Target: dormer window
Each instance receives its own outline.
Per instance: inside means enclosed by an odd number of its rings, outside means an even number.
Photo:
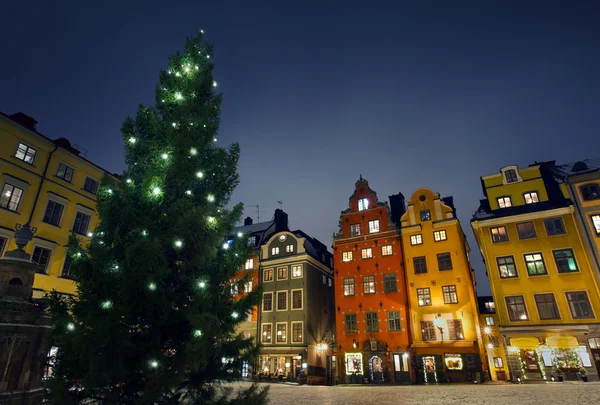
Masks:
[[[593,183],[591,184],[587,184],[580,186],[580,190],[582,195],[583,200],[588,201],[599,199],[600,199],[600,187],[597,183]]]
[[[358,200],[358,210],[360,211],[367,210],[369,206],[369,202],[368,198],[363,198]]]
[[[518,181],[518,177],[515,169],[509,169],[504,172],[505,178],[507,183],[517,182]]]
[[[512,207],[512,203],[511,198],[510,196],[503,196],[505,197],[501,197],[497,198],[497,200],[499,208],[507,208]]]

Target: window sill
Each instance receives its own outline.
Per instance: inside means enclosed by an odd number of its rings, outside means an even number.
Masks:
[[[44,221],[41,222],[44,224],[46,224],[60,229],[61,227],[62,226],[58,225],[48,222]]]
[[[72,181],[69,181],[63,178],[59,177],[55,175],[54,178],[58,179],[62,181],[63,181],[68,184],[73,185]]]
[[[94,193],[94,192],[87,190],[83,188],[80,189],[80,190],[90,194],[90,195],[97,196],[97,192]]]
[[[528,276],[531,277],[535,277],[546,276],[550,275],[548,273],[538,274],[529,274],[528,272]]]
[[[8,208],[2,207],[0,207],[0,210],[6,211],[17,215],[21,215],[20,214],[18,210],[14,211]]]
[[[570,271],[564,272],[558,271],[556,272],[560,275],[571,274],[580,274],[580,271],[578,270],[574,271]]]
[[[33,163],[29,163],[24,160],[20,159],[13,155],[11,157],[15,160],[21,162],[30,166],[34,168],[37,168],[34,163],[35,163],[35,158]]]

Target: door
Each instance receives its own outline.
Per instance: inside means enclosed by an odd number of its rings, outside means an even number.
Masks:
[[[438,383],[438,378],[435,363],[435,357],[431,356],[423,357],[423,370],[425,378],[425,383]]]
[[[536,352],[532,350],[525,350],[522,355],[522,359],[524,364],[524,368],[529,376],[533,375],[535,379],[538,375],[541,379],[541,372],[539,368],[539,364],[538,364]]]
[[[373,383],[382,383],[383,381],[383,363],[381,358],[377,356],[373,356],[370,361],[370,366],[372,375]]]
[[[410,370],[409,366],[410,362],[409,355],[410,354],[406,353],[401,354],[393,354],[394,364],[394,383],[402,383],[411,382],[410,377]]]

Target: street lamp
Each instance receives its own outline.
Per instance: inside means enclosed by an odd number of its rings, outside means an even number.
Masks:
[[[357,349],[358,347],[358,343],[354,338],[353,341],[352,345],[354,349]]]

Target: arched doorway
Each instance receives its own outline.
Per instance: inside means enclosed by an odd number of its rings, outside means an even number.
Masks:
[[[374,356],[370,358],[369,363],[371,374],[371,376],[373,383],[382,383],[384,379],[383,374],[383,360],[378,356]]]

